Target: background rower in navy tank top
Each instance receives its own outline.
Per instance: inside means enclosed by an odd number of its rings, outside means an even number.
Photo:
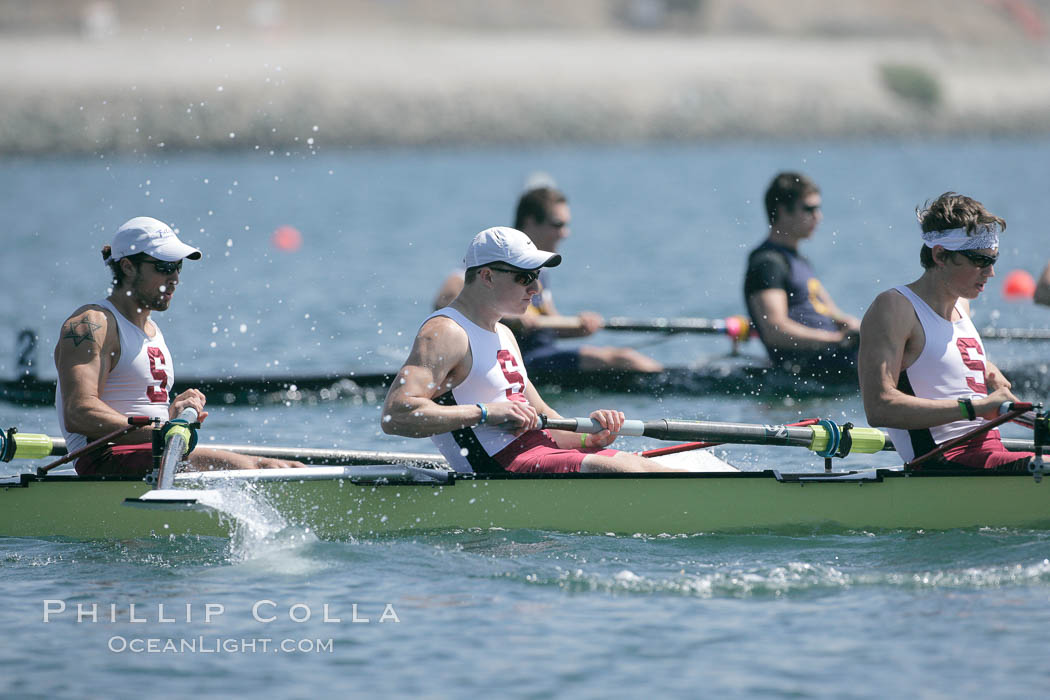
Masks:
[[[788,317],[806,327],[835,332],[840,328],[833,318],[827,314],[818,296],[823,288],[807,258],[792,249],[767,240],[750,253],[744,287],[745,301],[752,295],[766,289],[783,289],[788,296]],[[819,366],[838,369],[855,366],[856,348],[846,349],[834,345],[822,350],[812,350],[780,348],[766,344],[766,348],[772,362],[778,366],[797,365],[804,369],[816,370]],[[755,314],[749,304],[749,310],[754,326],[758,328],[761,336],[761,327],[756,321]]]

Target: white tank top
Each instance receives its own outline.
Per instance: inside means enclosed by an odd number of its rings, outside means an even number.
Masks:
[[[109,311],[116,320],[120,346],[120,357],[117,363],[110,371],[100,396],[101,400],[115,410],[127,416],[144,416],[168,420],[169,395],[174,382],[174,374],[171,356],[159,327],[154,323],[155,334],[153,338],[148,337],[145,332],[125,317],[107,299],[94,303]],[[88,440],[84,435],[67,431],[63,414],[60,382],[56,392],[56,402],[59,424],[67,443],[67,449],[71,452],[87,444]]]
[[[482,328],[451,307],[444,307],[428,316],[424,323],[437,316],[447,317],[463,328],[467,335],[472,359],[470,372],[462,383],[435,399],[436,403],[444,405],[473,405],[477,403],[489,404],[513,401],[527,402],[524,392],[528,380],[526,371],[520,357],[516,353],[512,334],[504,325],[498,324],[496,333]],[[432,440],[454,470],[460,472],[490,472],[504,470],[491,457],[516,439],[512,433],[486,425],[472,427],[432,436]]]
[[[925,334],[925,344],[917,360],[899,375],[898,388],[906,394],[928,399],[948,399],[973,398],[987,395],[985,371],[985,352],[979,335],[970,318],[959,305],[955,307],[961,318],[953,323],[943,318],[911,290],[904,286],[899,286],[894,289],[909,300],[913,307]],[[895,447],[905,463],[933,449],[939,444],[956,437],[982,424],[985,419],[979,418],[974,421],[964,419],[926,429],[915,430],[887,429]],[[998,436],[998,431],[993,429],[989,434]]]

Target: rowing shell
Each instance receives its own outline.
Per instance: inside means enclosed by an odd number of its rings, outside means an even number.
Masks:
[[[236,526],[251,526],[242,510],[224,508],[223,499],[243,504],[246,499],[280,521],[268,526],[305,528],[321,538],[334,540],[418,531],[444,531],[474,528],[524,528],[570,532],[635,534],[892,529],[945,529],[975,527],[1050,528],[1050,479],[1040,482],[1025,474],[942,472],[905,473],[902,469],[874,469],[835,473],[783,474],[777,471],[650,473],[646,474],[458,475],[439,469],[387,465],[180,474],[173,489],[183,501],[176,510],[125,507],[125,501],[141,503],[151,488],[141,480],[21,475],[0,482],[0,536],[100,539],[179,535],[230,536]],[[195,494],[225,494],[216,502],[195,503]]]

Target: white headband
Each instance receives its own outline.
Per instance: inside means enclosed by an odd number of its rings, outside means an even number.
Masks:
[[[973,235],[968,235],[965,229],[961,228],[937,231],[923,232],[922,237],[926,246],[932,249],[936,244],[950,251],[985,249],[999,249],[999,233],[996,225],[983,225],[977,227]]]

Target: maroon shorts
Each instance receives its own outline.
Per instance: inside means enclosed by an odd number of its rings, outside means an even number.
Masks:
[[[998,430],[993,430],[985,434],[965,443],[945,451],[942,458],[948,467],[956,466],[974,469],[992,469],[1004,471],[1027,470],[1027,461],[1035,455],[1029,452],[1010,452],[1002,444]]]
[[[152,445],[148,443],[127,445],[111,445],[99,450],[95,450],[75,460],[75,468],[78,475],[83,476],[145,476],[153,469],[152,452]]]
[[[508,445],[501,451],[493,455],[493,459],[508,471],[518,473],[562,473],[579,472],[583,460],[586,456],[594,454],[605,456],[617,455],[618,450],[599,448],[567,449],[558,447],[548,431],[533,430],[526,433]]]

